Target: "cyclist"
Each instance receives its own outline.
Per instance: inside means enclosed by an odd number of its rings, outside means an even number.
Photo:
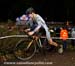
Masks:
[[[33,28],[35,29],[27,33],[30,35],[34,35],[33,34],[38,31],[42,28],[44,29],[46,33],[46,37],[48,41],[49,44],[59,48],[60,49],[62,49],[62,45],[60,45],[53,41],[50,34],[49,29],[46,24],[44,20],[40,15],[35,13],[35,10],[31,7],[26,10],[26,15],[28,15],[29,16],[31,21],[29,22],[36,22],[34,23],[38,25],[37,26]],[[30,30],[29,28],[28,30]]]

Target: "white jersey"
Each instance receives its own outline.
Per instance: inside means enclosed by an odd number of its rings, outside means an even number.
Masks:
[[[34,30],[35,33],[40,27],[43,27],[45,30],[48,29],[48,28],[45,22],[41,16],[37,14],[35,18],[35,22],[37,23],[37,26]]]
[[[44,28],[46,32],[46,36],[49,41],[50,39],[50,33],[48,28],[45,22],[41,16],[37,14],[35,18],[35,22],[37,23],[37,27],[33,30],[34,32],[38,31],[42,26]]]

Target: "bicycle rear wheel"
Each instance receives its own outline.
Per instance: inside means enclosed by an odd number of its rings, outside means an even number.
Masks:
[[[17,58],[21,60],[27,60],[31,59],[34,55],[36,51],[36,47],[34,43],[35,42],[32,42],[29,48],[28,47],[30,42],[33,41],[32,39],[27,37],[25,39],[21,40],[17,43],[15,48],[14,49],[14,54],[16,57]]]

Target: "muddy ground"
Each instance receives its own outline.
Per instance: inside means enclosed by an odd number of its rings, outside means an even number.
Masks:
[[[75,66],[75,51],[70,51],[66,50],[66,52],[65,50],[63,54],[58,54],[58,53],[54,51],[49,51],[45,53],[47,54],[44,55],[40,53],[36,53],[34,57],[27,61],[16,60],[12,61],[12,60],[6,62],[4,62],[1,64],[0,65],[1,66]],[[13,64],[9,64],[11,61],[12,63]],[[7,63],[8,62],[8,65]]]

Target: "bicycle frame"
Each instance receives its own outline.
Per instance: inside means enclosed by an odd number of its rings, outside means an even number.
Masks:
[[[28,50],[32,44],[34,40],[32,39],[29,43],[26,50]]]
[[[37,43],[39,47],[42,47],[42,44],[40,38],[36,36],[33,36],[33,39],[29,42],[26,50],[28,50],[33,43],[33,42]]]

